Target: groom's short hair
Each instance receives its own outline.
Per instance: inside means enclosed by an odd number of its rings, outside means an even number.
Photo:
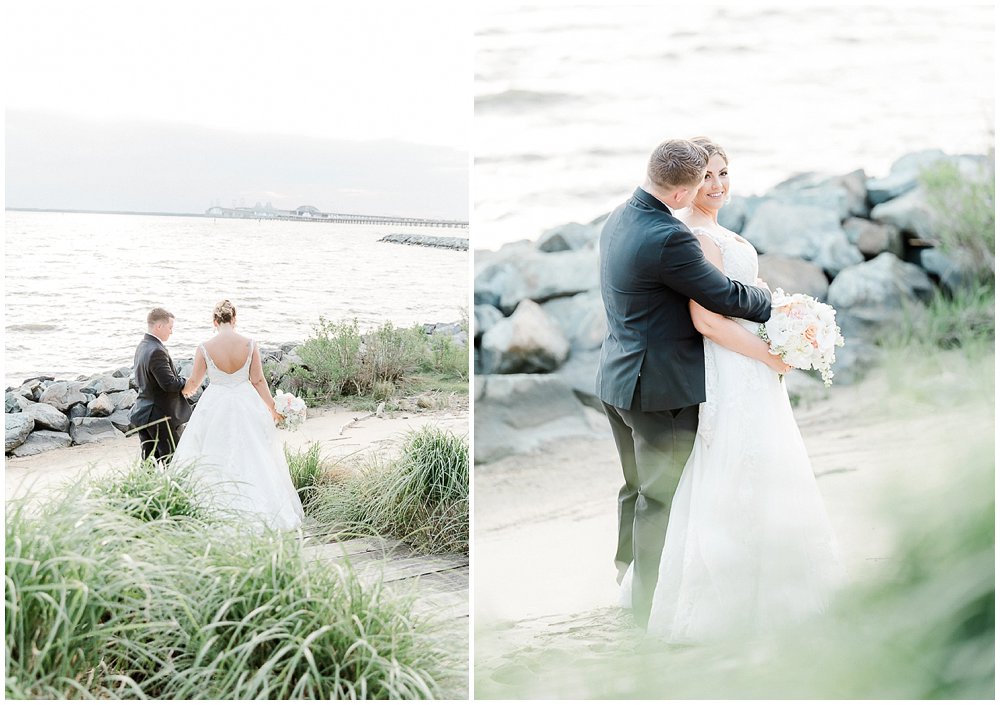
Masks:
[[[689,187],[701,180],[709,158],[708,152],[702,147],[688,140],[681,139],[665,140],[653,150],[649,160],[647,175],[652,183],[662,188]]]
[[[167,321],[174,318],[174,315],[165,309],[157,307],[152,309],[147,316],[147,325],[151,327],[158,323]]]

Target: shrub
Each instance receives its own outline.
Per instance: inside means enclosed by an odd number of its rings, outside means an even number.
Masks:
[[[139,460],[124,469],[114,471],[94,481],[88,493],[112,508],[143,521],[150,521],[180,517],[207,518],[203,503],[198,496],[198,489],[190,467],[177,467],[169,466],[165,469],[158,466],[151,460]]]
[[[980,281],[984,283],[992,283],[995,270],[995,173],[992,153],[982,174],[971,177],[962,173],[958,165],[950,160],[940,160],[922,172],[920,178],[927,195],[928,203],[933,213],[936,230],[941,240],[942,249],[955,255],[974,268]]]
[[[468,551],[469,529],[469,462],[467,441],[447,431],[427,427],[409,435],[400,456],[391,463],[372,463],[352,475],[321,487],[313,507],[313,515],[321,522],[337,528],[341,535],[374,535],[398,538],[409,543],[416,549],[440,553]]]
[[[318,488],[323,482],[327,470],[324,462],[320,455],[321,447],[317,441],[308,446],[305,451],[292,451],[285,444],[284,451],[292,482],[297,491],[306,512],[314,500]]]
[[[975,288],[960,290],[948,296],[937,290],[927,306],[918,303],[906,306],[904,320],[898,328],[887,331],[878,341],[881,345],[891,348],[908,348],[924,346],[934,349],[962,348],[973,353],[992,349],[995,337],[995,289],[989,285],[981,285]]]
[[[358,393],[356,381],[361,371],[361,354],[362,340],[356,319],[349,323],[342,322],[334,324],[321,317],[319,324],[314,329],[314,335],[303,343],[298,349],[298,354],[302,358],[305,368],[293,368],[288,375],[297,376],[304,378],[303,392],[310,400],[329,400],[345,394]]]

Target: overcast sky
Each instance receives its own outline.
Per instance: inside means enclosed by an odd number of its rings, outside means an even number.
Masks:
[[[471,127],[471,25],[466,3],[456,2],[221,2],[128,2],[89,0],[85,3],[44,1],[9,4],[5,9],[7,207],[106,208],[110,200],[124,210],[202,211],[212,202],[272,200],[277,208],[311,203],[322,209],[410,214],[467,217],[468,152]],[[180,178],[197,163],[199,190],[164,181]],[[372,172],[388,172],[385,185],[382,190]],[[78,143],[86,139],[102,146],[100,151]],[[127,199],[120,185],[130,185]],[[291,150],[283,161],[281,147]]]

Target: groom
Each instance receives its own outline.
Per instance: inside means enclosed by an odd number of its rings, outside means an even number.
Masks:
[[[153,308],[147,316],[147,332],[136,349],[134,361],[134,372],[139,390],[139,395],[131,413],[130,420],[132,427],[136,428],[140,439],[143,459],[153,456],[162,463],[173,453],[182,431],[182,425],[186,423],[192,414],[192,407],[180,393],[186,382],[185,378],[179,376],[165,345],[173,331],[174,315],[162,308]]]
[[[624,483],[619,493],[617,561],[619,583],[633,564],[632,607],[638,625],[647,626],[672,499],[693,444],[698,422],[698,404],[706,400],[703,339],[693,325],[689,311],[689,299],[716,313],[762,322],[770,318],[770,291],[732,281],[704,258],[701,247],[688,228],[670,210],[690,206],[704,178],[709,157],[703,148],[686,140],[669,140],[659,145],[650,156],[645,184],[609,215],[600,238],[600,280],[608,324],[597,375],[597,390],[609,419],[624,474]]]

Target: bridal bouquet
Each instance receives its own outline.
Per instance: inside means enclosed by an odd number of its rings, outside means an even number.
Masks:
[[[835,360],[835,346],[844,346],[844,340],[835,318],[836,311],[832,307],[804,294],[789,295],[779,288],[772,294],[772,314],[770,319],[759,327],[759,335],[769,343],[771,353],[778,355],[790,366],[803,370],[814,369],[820,371],[825,385],[830,387],[833,376],[832,365]]]
[[[286,430],[294,430],[306,419],[306,406],[304,400],[291,394],[278,389],[277,393],[274,397],[275,406],[275,410],[285,418],[279,425],[279,428]]]

